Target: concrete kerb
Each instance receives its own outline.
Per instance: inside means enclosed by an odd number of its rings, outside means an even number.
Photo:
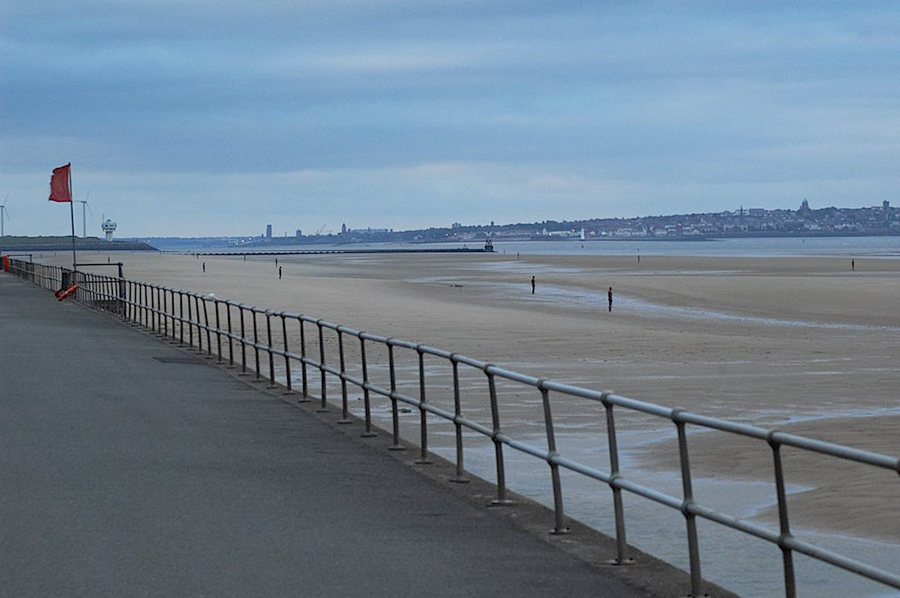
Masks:
[[[419,446],[404,438],[408,451],[392,451],[392,432],[371,424],[377,436],[363,437],[365,421],[350,412],[351,425],[341,425],[341,410],[318,411],[320,398],[309,394],[309,402],[298,402],[296,394],[286,394],[287,386],[279,383],[270,388],[262,387],[253,379],[240,376],[238,370],[227,369],[227,362],[203,361],[199,364],[218,369],[246,387],[274,399],[287,403],[306,415],[329,426],[363,447],[377,451],[417,473],[436,486],[534,536],[546,543],[649,596],[672,597],[690,596],[690,574],[630,545],[629,552],[635,562],[627,565],[612,564],[617,553],[615,539],[570,518],[566,521],[572,533],[563,535],[551,534],[554,517],[553,510],[513,491],[507,490],[508,497],[515,501],[515,507],[500,509],[490,507],[496,495],[496,485],[467,472],[469,484],[452,483],[457,473],[455,464],[429,451],[432,464],[422,465],[415,462]],[[156,335],[143,325],[131,325],[132,329],[191,356],[195,356],[186,345],[170,345],[166,337]],[[739,595],[704,580],[704,596],[715,598],[735,598]],[[126,323],[114,313],[101,312],[122,323]],[[84,310],[90,308],[79,303]]]

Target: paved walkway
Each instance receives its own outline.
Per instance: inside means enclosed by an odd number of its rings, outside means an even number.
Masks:
[[[52,294],[0,272],[0,596],[280,596],[644,596],[604,570],[589,566],[492,513],[453,495],[391,457],[371,449],[278,398],[253,389],[213,366],[183,363],[186,352],[70,301],[57,302]]]

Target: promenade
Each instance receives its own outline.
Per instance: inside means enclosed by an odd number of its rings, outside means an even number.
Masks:
[[[0,554],[0,596],[602,596],[619,597],[656,595],[654,578],[666,580],[665,566],[595,567],[564,552],[504,516],[448,491],[395,457],[374,449],[272,393],[265,393],[196,356],[71,301],[57,302],[52,294],[8,275],[0,275]],[[669,574],[671,583],[656,584],[659,595],[686,595],[687,579]]]

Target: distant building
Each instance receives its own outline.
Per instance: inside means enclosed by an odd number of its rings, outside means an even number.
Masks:
[[[347,232],[347,227],[345,223],[343,223],[341,229],[341,234],[346,234]]]
[[[267,224],[266,231],[266,238],[271,239],[272,237],[272,224]]]
[[[299,238],[302,236],[302,232],[301,229],[298,229],[297,228],[295,237]]]
[[[105,232],[105,241],[110,242],[113,240],[113,235],[118,225],[110,219],[106,219],[101,225],[101,229]]]

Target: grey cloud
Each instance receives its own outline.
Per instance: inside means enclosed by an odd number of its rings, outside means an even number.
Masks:
[[[890,179],[897,150],[900,13],[893,3],[809,2],[553,2],[397,1],[263,2],[88,1],[65,13],[66,3],[38,1],[4,4],[0,34],[0,168],[12,173],[40,171],[67,152],[96,171],[172,173],[187,178],[221,170],[261,175],[310,169],[338,172],[408,169],[391,177],[417,177],[416,166],[434,163],[475,163],[547,174],[546,181],[565,171],[587,180],[604,179],[635,182],[615,189],[637,197],[661,194],[669,184],[674,197],[691,185],[745,186],[829,177]],[[410,195],[448,189],[464,194],[502,194],[488,175],[473,178],[463,190],[449,181],[403,182]],[[384,189],[386,206],[403,203]],[[513,196],[520,191],[512,177],[505,180]],[[203,193],[184,183],[184,196]],[[600,186],[586,185],[583,193],[599,193]],[[537,203],[547,196],[525,189]]]

